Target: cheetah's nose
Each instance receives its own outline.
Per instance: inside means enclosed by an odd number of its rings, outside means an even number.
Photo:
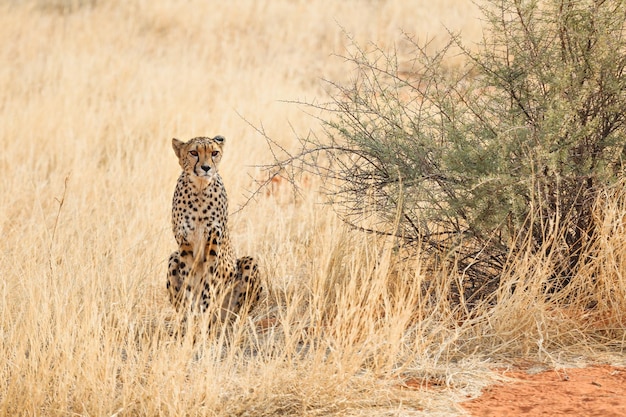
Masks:
[[[201,169],[205,171],[207,173],[209,172],[210,168],[210,166],[206,165],[201,165]]]

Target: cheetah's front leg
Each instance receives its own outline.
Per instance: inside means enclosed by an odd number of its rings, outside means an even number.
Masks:
[[[187,308],[187,301],[190,298],[184,294],[190,289],[186,286],[193,261],[193,257],[191,251],[181,249],[180,251],[176,251],[171,254],[169,259],[167,281],[166,285],[170,301],[173,304],[177,311]]]
[[[217,266],[217,259],[222,238],[223,233],[220,227],[213,227],[211,230],[206,232],[198,237],[193,248],[193,263],[190,272],[190,284],[193,290],[196,295],[200,293],[202,284],[206,280],[208,275],[212,275]]]

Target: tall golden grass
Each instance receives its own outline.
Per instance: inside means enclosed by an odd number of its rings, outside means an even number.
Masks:
[[[44,416],[223,415],[258,416],[289,415],[411,415],[422,412],[456,415],[458,400],[477,393],[492,377],[488,367],[524,358],[556,366],[577,358],[614,360],[624,350],[624,312],[626,308],[624,195],[616,191],[597,206],[605,228],[586,270],[572,280],[568,308],[542,295],[548,259],[528,253],[512,258],[494,307],[480,307],[469,315],[445,301],[449,281],[463,277],[420,258],[398,260],[393,243],[347,230],[318,196],[313,178],[296,199],[279,185],[270,193],[261,195],[231,217],[232,239],[240,255],[253,254],[263,267],[267,297],[248,317],[241,317],[228,333],[175,337],[176,320],[165,291],[166,260],[175,246],[170,227],[170,200],[179,169],[170,145],[171,137],[223,134],[229,140],[221,169],[234,210],[245,202],[261,172],[254,166],[272,161],[264,141],[244,119],[263,129],[285,147],[295,146],[294,133],[317,129],[316,121],[287,100],[325,100],[324,78],[344,82],[352,75],[340,56],[352,39],[402,51],[402,29],[421,38],[444,36],[443,25],[474,39],[481,35],[475,6],[469,1],[304,1],[275,0],[226,2],[33,0],[0,5],[0,136],[0,229],[0,414]],[[406,381],[437,382],[446,389],[436,392],[405,389]]]

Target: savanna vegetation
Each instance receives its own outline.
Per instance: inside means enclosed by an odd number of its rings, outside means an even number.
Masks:
[[[0,3],[0,137],[3,145],[0,155],[0,415],[172,415],[459,415],[458,401],[474,396],[496,377],[490,369],[523,361],[554,367],[599,361],[623,364],[626,297],[626,233],[623,222],[626,203],[622,175],[625,5],[620,1],[510,1],[482,3],[483,10],[469,1],[302,1],[181,2],[36,0]],[[176,335],[177,319],[165,292],[166,262],[175,245],[170,228],[170,200],[179,169],[169,141],[218,133],[228,138],[221,170],[231,201],[231,235],[239,254],[254,254],[262,266],[267,293],[261,305],[224,332]]]

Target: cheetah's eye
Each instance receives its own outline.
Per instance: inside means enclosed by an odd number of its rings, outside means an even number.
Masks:
[[[212,154],[213,157],[216,157],[219,153],[219,151],[213,151]]]
[[[198,152],[194,150],[192,150],[189,152],[192,156],[196,157],[198,156]]]

